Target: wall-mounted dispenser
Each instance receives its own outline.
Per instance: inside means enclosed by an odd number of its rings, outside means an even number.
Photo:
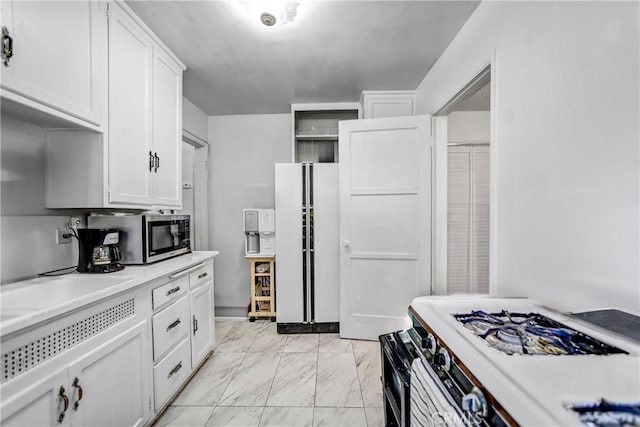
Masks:
[[[275,256],[275,213],[273,209],[243,209],[243,228],[245,235],[245,256]]]

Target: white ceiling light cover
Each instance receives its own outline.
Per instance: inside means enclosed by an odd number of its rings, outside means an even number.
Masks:
[[[246,8],[255,22],[261,22],[265,25],[269,26],[278,25],[283,25],[293,21],[296,16],[299,3],[294,0],[239,0],[242,5]]]

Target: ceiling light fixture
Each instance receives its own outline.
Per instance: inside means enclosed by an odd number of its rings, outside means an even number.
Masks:
[[[247,9],[251,16],[258,19],[263,24],[269,27],[277,25],[283,25],[293,21],[297,14],[298,2],[294,0],[239,0],[242,5]]]

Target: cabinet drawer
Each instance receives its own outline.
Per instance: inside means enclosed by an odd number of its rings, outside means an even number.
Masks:
[[[210,282],[213,278],[213,264],[206,264],[198,269],[190,273],[189,280],[190,288],[193,289],[204,283]]]
[[[187,337],[161,361],[158,365],[154,367],[154,391],[155,407],[156,411],[160,408],[183,383],[190,373],[190,349],[189,340]]]
[[[154,310],[162,306],[171,301],[174,301],[178,299],[185,293],[188,288],[188,282],[189,278],[185,276],[173,281],[167,283],[152,290],[153,309]]]
[[[153,316],[152,322],[153,326],[153,338],[154,360],[159,360],[166,351],[176,343],[189,334],[190,326],[190,316],[189,299],[185,296],[173,304]]]

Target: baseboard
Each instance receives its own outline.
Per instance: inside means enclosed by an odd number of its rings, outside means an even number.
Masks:
[[[215,306],[215,317],[240,318],[247,318],[247,310],[246,306],[244,307],[221,307]]]
[[[277,334],[290,334],[313,333],[339,333],[339,322],[327,322],[323,323],[277,323]]]

